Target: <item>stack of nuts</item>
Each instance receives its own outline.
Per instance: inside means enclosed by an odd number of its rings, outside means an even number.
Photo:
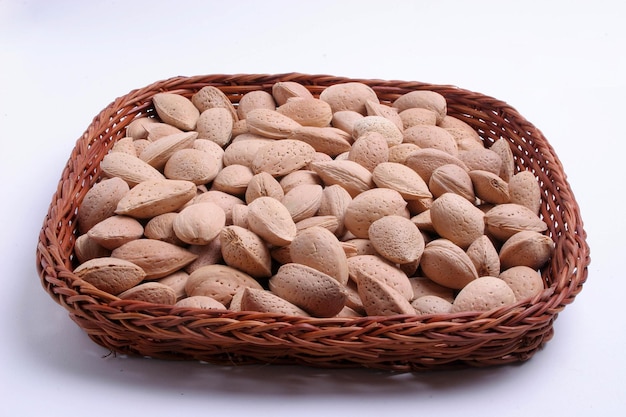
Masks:
[[[551,257],[555,244],[545,233],[547,226],[539,216],[541,189],[533,172],[516,172],[509,142],[502,138],[487,148],[475,130],[461,120],[448,115],[445,97],[433,91],[411,91],[391,103],[382,103],[371,87],[355,81],[328,86],[317,98],[301,84],[289,81],[275,83],[270,91],[249,91],[234,106],[220,89],[207,85],[191,97],[165,92],[153,96],[156,117],[138,117],[128,125],[126,134],[101,161],[102,180],[89,189],[78,211],[75,274],[84,281],[119,298],[200,309],[267,312],[306,317],[350,317],[404,314],[419,315],[491,310],[536,295],[545,288],[539,270]]]

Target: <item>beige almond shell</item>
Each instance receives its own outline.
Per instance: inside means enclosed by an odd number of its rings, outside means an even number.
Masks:
[[[324,216],[320,215],[315,215],[315,216],[304,219],[296,223],[296,228],[298,232],[308,229],[312,227],[321,227],[329,231],[334,234],[336,233],[339,226],[339,221],[336,216],[328,215]]]
[[[208,190],[197,195],[189,204],[196,204],[208,202],[213,203],[222,208],[226,216],[226,225],[232,225],[233,208],[238,205],[245,205],[244,200],[234,195],[218,190]]]
[[[373,188],[373,189],[363,192],[352,199],[347,208],[344,217],[344,224],[347,230],[352,233],[355,237],[364,238],[368,238],[369,228],[373,222],[387,215],[400,215],[404,214],[406,207],[406,202],[402,197],[398,191],[386,188]]]
[[[497,140],[493,143],[489,149],[499,155],[502,161],[501,169],[499,175],[507,184],[515,173],[515,162],[510,143],[507,139],[502,138]]]
[[[128,183],[119,177],[114,177],[109,179],[105,179],[93,185],[86,193],[77,211],[77,216],[78,230],[80,234],[85,234],[96,224],[109,217],[115,214],[115,210],[119,202],[130,189]]]
[[[329,161],[324,161],[312,163],[310,165],[311,170],[318,174],[326,186],[337,184],[343,187],[353,198],[363,192],[372,189],[374,185],[371,172],[366,168],[356,162],[348,160],[335,160]]]
[[[166,123],[160,122],[156,122],[158,123],[148,124],[144,126],[148,134],[146,139],[150,142],[154,142],[159,140],[165,137],[170,135],[184,133],[184,131],[172,125]]]
[[[192,308],[206,310],[226,310],[226,308],[223,304],[216,300],[208,296],[192,296],[177,301],[174,306],[180,308]]]
[[[359,270],[356,273],[356,279],[359,295],[362,300],[365,311],[368,316],[414,315],[415,311],[411,304],[405,296],[391,286],[387,285],[385,282]]]
[[[421,260],[420,265],[422,271],[425,276],[438,284],[448,288],[458,290],[465,287],[468,283],[478,278],[478,274],[472,261],[464,250],[447,239],[439,238],[426,244]]]
[[[134,218],[126,216],[114,215],[103,220],[92,227],[88,232],[88,236],[100,245],[107,249],[112,250],[132,240],[138,239],[142,237],[144,233],[144,228],[142,224]]]
[[[128,242],[112,251],[111,255],[112,257],[126,260],[135,264],[144,270],[146,274],[145,280],[153,280],[162,278],[183,268],[195,260],[197,256],[186,249],[166,242],[152,239],[143,238]]]
[[[474,312],[487,311],[515,303],[516,299],[515,295],[512,289],[507,285],[505,281],[499,278],[488,276],[475,279],[460,290],[453,303],[452,313],[463,312]]]
[[[478,150],[484,149],[485,145],[478,133],[474,131],[469,132],[464,129],[453,127],[444,128],[454,139],[457,145],[457,148],[460,154],[465,151]]]
[[[513,203],[497,204],[485,213],[485,232],[497,239],[504,242],[516,233],[526,230],[528,231],[543,232],[547,230],[547,224],[536,214],[532,210],[525,206]]]
[[[420,315],[437,314],[449,314],[452,310],[452,302],[440,297],[433,295],[425,295],[415,299],[411,302],[411,306],[415,309],[416,314]]]
[[[118,152],[114,152],[106,154],[100,163],[100,167],[103,173],[111,179],[116,177],[125,181],[129,187],[133,187],[139,183],[149,180],[156,180],[165,178],[163,174],[155,168],[139,158],[130,154]]]
[[[138,117],[129,123],[126,128],[126,136],[132,137],[134,140],[145,139],[148,137],[148,132],[146,129],[146,125],[158,122],[156,118],[152,117]]]
[[[153,217],[149,219],[144,228],[144,236],[147,238],[164,241],[170,243],[180,246],[184,246],[186,244],[178,238],[174,232],[173,223],[178,213],[176,212],[168,212]]]
[[[462,196],[452,193],[446,193],[435,199],[430,209],[430,214],[433,226],[438,235],[450,241],[464,249],[468,248],[475,240],[485,233],[485,215],[479,208],[475,206]]]
[[[436,125],[437,121],[437,113],[431,110],[424,108],[413,108],[408,108],[398,113],[403,124],[403,129],[407,129],[414,126],[419,125]]]
[[[156,282],[144,282],[146,283],[141,283],[123,292],[118,295],[120,299],[146,302],[155,304],[174,305],[177,300],[175,291],[170,286]]]
[[[514,266],[503,271],[499,274],[499,278],[503,280],[513,291],[517,301],[533,297],[542,292],[545,286],[543,279],[538,271],[527,266]]]
[[[245,193],[245,200],[248,205],[257,198],[262,197],[271,197],[280,201],[284,196],[284,191],[277,179],[268,173],[264,171],[254,175],[248,183],[248,186]]]
[[[292,262],[308,266],[324,273],[336,279],[340,284],[345,285],[347,284],[349,277],[347,258],[346,254],[338,238],[330,230],[317,226],[300,231],[290,244],[290,254]]]
[[[458,158],[468,167],[468,171],[475,170],[482,170],[491,172],[499,176],[502,166],[502,160],[497,153],[487,148],[481,147],[479,148],[459,152]]]
[[[273,84],[271,93],[277,105],[280,106],[286,103],[289,99],[306,98],[314,98],[312,93],[303,85],[299,83],[292,81],[280,81]]]
[[[336,185],[330,185],[324,188],[322,192],[322,199],[317,214],[321,216],[328,215],[335,217],[338,221],[338,227],[335,233],[339,236],[343,235],[345,228],[344,223],[345,213],[349,204],[352,200],[352,197],[342,186],[334,184]]]
[[[526,266],[536,270],[542,267],[548,262],[554,251],[555,245],[550,237],[541,233],[534,231],[521,231],[516,233],[506,240],[500,249],[499,256],[503,269],[507,269],[516,266]]]
[[[254,90],[246,93],[240,98],[236,109],[239,119],[248,121],[248,117],[254,110],[266,110],[275,111],[276,107],[276,102],[269,92],[261,90]]]
[[[535,175],[530,171],[520,171],[511,177],[508,184],[510,198],[510,202],[525,206],[535,214],[539,214],[541,203],[541,189]]]
[[[195,260],[184,267],[184,271],[189,274],[202,267],[208,265],[223,264],[223,260],[221,250],[221,244],[220,239],[217,238],[205,245],[191,245],[187,246],[187,250],[196,256]]]
[[[223,152],[222,162],[224,166],[235,165],[242,165],[252,169],[254,159],[261,148],[274,142],[274,139],[270,139],[258,137],[248,139],[235,141],[229,144]]]
[[[272,273],[271,267],[272,261],[268,246],[256,233],[238,226],[231,225],[223,228],[220,233],[221,250],[224,261],[227,265],[240,270],[250,275],[255,278],[261,278],[270,277]]]
[[[191,100],[180,94],[165,92],[155,94],[152,98],[154,107],[161,121],[176,127],[184,131],[189,131],[195,129],[200,112]]]
[[[386,259],[394,263],[402,265],[414,262],[418,263],[421,258],[425,245],[424,239],[420,231],[411,220],[405,217],[396,215],[387,215],[373,222],[370,226],[368,231],[369,239],[377,252]]]
[[[324,101],[317,98],[298,98],[294,99],[290,99],[286,102],[278,107],[276,111],[294,120],[303,126],[320,127],[324,127],[329,126],[333,116],[331,106]]]
[[[207,244],[217,237],[226,223],[226,215],[223,209],[215,203],[205,202],[190,205],[182,209],[176,216],[173,221],[172,225],[175,235],[182,241],[188,244],[195,245],[203,245]]]
[[[113,295],[117,295],[128,289],[129,289],[140,283],[146,276],[145,272],[141,267],[134,263],[126,260],[113,257],[101,257],[88,260],[83,263],[74,269],[74,274],[79,278],[99,289]]]
[[[431,148],[438,149],[454,156],[457,156],[459,152],[456,140],[447,130],[435,125],[415,125],[404,130],[402,143],[411,143],[423,148]]]
[[[190,273],[185,286],[185,293],[189,296],[208,296],[216,300],[226,306],[230,304],[233,297],[240,289],[245,288],[263,289],[262,285],[255,279],[251,276],[235,268],[226,265],[218,264],[204,265]]]
[[[471,178],[466,170],[455,164],[445,164],[435,169],[431,174],[428,185],[433,197],[437,198],[446,193],[454,193],[464,198],[473,204],[476,198],[473,185]]]
[[[296,263],[289,263],[280,266],[277,272],[268,281],[270,291],[287,301],[301,308],[314,317],[333,317],[341,311],[346,303],[347,296],[341,283],[334,278],[312,267]]]
[[[160,171],[162,171],[168,159],[178,150],[192,147],[194,142],[198,137],[198,133],[194,131],[190,132],[186,132],[169,135],[159,139],[159,140],[151,143],[143,150],[139,156],[140,159]]]
[[[376,101],[367,100],[366,104],[366,108],[367,116],[378,116],[383,117],[393,122],[400,131],[404,130],[403,122],[396,108]]]
[[[289,138],[293,140],[298,140],[307,143],[313,147],[317,153],[323,153],[331,157],[334,157],[344,152],[350,151],[352,140],[350,135],[342,130],[334,127],[326,126],[322,127],[308,126],[303,126],[294,130],[293,134]]]
[[[251,311],[255,312],[280,314],[290,316],[294,316],[311,317],[306,311],[269,291],[251,288],[244,288],[240,297],[240,311]]]
[[[290,173],[281,178],[279,181],[284,193],[286,193],[297,186],[304,184],[317,185],[323,185],[323,181],[317,173],[312,170],[306,169],[301,169]]]
[[[339,111],[350,110],[364,115],[367,114],[366,103],[369,101],[379,102],[378,96],[371,87],[363,83],[357,82],[347,82],[334,84],[327,87],[320,93],[319,98],[329,104],[334,114]]]
[[[430,148],[424,148],[411,153],[406,159],[406,165],[418,173],[426,183],[429,183],[433,171],[439,167],[448,164],[455,164],[468,171],[470,170],[467,167],[459,158],[438,149]]]
[[[190,181],[197,185],[206,184],[214,180],[222,168],[221,164],[217,163],[211,156],[202,150],[189,148],[179,150],[172,154],[166,163],[164,169],[165,176],[169,179],[185,180]]]
[[[177,301],[187,297],[185,290],[185,286],[187,282],[189,275],[188,273],[182,270],[180,270],[155,281],[159,283],[166,285],[172,288],[175,292]]]
[[[249,209],[247,205],[241,205],[239,204],[232,207],[231,216],[233,221],[227,225],[231,224],[245,228],[249,228],[248,219],[248,213]]]
[[[413,288],[407,275],[399,268],[394,264],[377,255],[358,255],[348,258],[348,267],[350,279],[358,285],[360,277],[366,276],[380,281],[393,288],[401,294],[407,300],[412,300],[414,297]]]
[[[414,144],[410,143],[404,143],[390,147],[389,146],[388,155],[388,162],[392,162],[399,163],[404,165],[409,155],[418,150],[422,148]]]
[[[416,107],[421,108],[425,108],[434,112],[437,116],[437,123],[439,124],[447,114],[447,103],[445,97],[436,92],[428,90],[416,90],[404,94],[399,97],[392,103],[393,107],[397,108],[399,112],[401,112],[407,109]]]
[[[433,295],[443,299],[451,303],[454,299],[455,295],[455,290],[438,284],[427,277],[419,276],[415,276],[408,278],[413,289],[414,297],[411,301],[423,296],[429,295]]]
[[[372,177],[375,184],[381,188],[389,188],[398,191],[405,200],[414,200],[424,198],[433,197],[427,185],[421,177],[415,171],[403,164],[394,162],[382,162],[375,167],[372,173]]]
[[[196,186],[193,182],[182,180],[159,179],[161,180],[149,180],[141,182],[127,192],[119,201],[116,208],[115,213],[121,215],[126,215],[141,219],[150,218],[168,212],[176,211],[196,196]]]
[[[106,257],[110,256],[111,251],[103,247],[93,240],[94,239],[89,238],[88,234],[82,234],[77,237],[75,242],[74,249],[74,253],[78,262],[82,264],[87,261],[95,258]]]
[[[235,164],[226,166],[221,170],[219,172],[213,180],[211,184],[211,190],[219,191],[236,196],[243,196],[247,189],[249,183],[255,174],[250,167],[242,165]]]
[[[111,152],[118,152],[127,153],[137,157],[137,149],[134,145],[134,139],[131,137],[125,137],[116,141],[111,149]]]
[[[234,124],[234,120],[229,109],[220,107],[206,109],[200,115],[197,122],[196,132],[198,133],[198,138],[209,140],[223,147],[228,144],[232,137],[232,133]]]
[[[377,165],[388,161],[389,153],[389,146],[386,139],[381,133],[372,131],[373,132],[366,132],[357,138],[347,152],[347,159],[351,161],[355,162],[364,167],[370,172],[374,170]]]
[[[274,110],[263,108],[251,110],[247,115],[246,120],[247,128],[249,132],[271,139],[285,139],[292,135],[295,130],[302,126],[298,122]]]
[[[463,130],[469,135],[473,134],[477,134],[475,130],[466,122],[456,117],[450,115],[446,115],[441,121],[436,124],[441,127],[445,129],[453,128],[456,129]]]
[[[247,218],[249,228],[269,243],[276,246],[282,246],[289,245],[296,235],[297,231],[296,225],[289,211],[282,202],[274,198],[267,196],[261,196],[249,203]]]
[[[135,148],[134,156],[135,155],[137,156],[140,155],[151,142],[147,139],[136,139],[133,141],[133,145]]]
[[[364,118],[356,120],[353,126],[352,136],[355,140],[367,133],[372,132],[380,133],[384,138],[389,146],[397,145],[403,142],[403,132],[390,120],[381,116],[365,116]]]
[[[498,276],[501,269],[501,265],[499,255],[497,250],[487,235],[482,235],[473,242],[468,248],[466,252],[477,270],[478,276]]]
[[[351,135],[354,128],[354,124],[359,120],[366,116],[360,113],[350,110],[344,110],[342,111],[337,111],[333,113],[333,117],[331,121],[332,126],[341,130]]]
[[[237,111],[232,103],[228,98],[225,93],[215,86],[205,86],[199,90],[199,91],[192,95],[191,100],[192,102],[201,113],[210,108],[224,108],[228,110],[234,122],[238,121]]]
[[[411,217],[410,220],[417,226],[420,231],[429,233],[434,234],[436,232],[433,226],[432,221],[430,214],[430,209],[427,209]]]
[[[499,204],[507,203],[510,201],[509,188],[508,183],[505,181],[498,175],[492,172],[484,170],[471,170],[468,174],[471,179],[476,197],[486,203]]]
[[[284,139],[267,145],[259,149],[259,150],[252,162],[252,171],[256,174],[264,171],[275,177],[281,177],[304,167],[311,162],[316,152],[312,146],[305,142],[297,140]]]
[[[307,218],[314,216],[317,212],[321,204],[323,189],[323,187],[317,184],[300,184],[287,191],[281,201],[283,205],[287,208],[294,222],[298,222]]]

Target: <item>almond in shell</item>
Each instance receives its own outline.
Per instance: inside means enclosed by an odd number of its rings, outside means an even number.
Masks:
[[[154,107],[160,119],[164,122],[185,131],[189,131],[195,129],[200,112],[192,102],[191,100],[180,94],[164,92],[155,94],[152,99]]]
[[[329,230],[318,226],[305,229],[299,232],[290,244],[290,253],[292,262],[308,266],[324,273],[332,277],[343,285],[347,284],[349,276],[347,259],[346,254],[341,244],[336,236]]]
[[[138,218],[150,218],[165,213],[178,210],[186,203],[195,197],[196,193],[196,186],[193,182],[182,180],[159,179],[161,180],[150,180],[144,181],[134,187],[127,192],[118,203],[116,208],[115,213],[121,215],[126,215]]]
[[[117,295],[128,289],[133,287],[138,284],[146,277],[146,273],[141,267],[134,263],[126,260],[113,257],[103,257],[91,259],[85,262],[80,265],[74,270],[74,274],[83,280],[101,290],[113,295]]]
[[[128,242],[112,251],[111,256],[115,258],[123,259],[133,263],[142,268],[146,272],[145,279],[152,280],[164,277],[182,269],[196,259],[196,255],[181,247],[162,241],[144,238]]]
[[[268,248],[266,244],[258,235],[251,231],[238,226],[225,226],[220,233],[220,237],[222,256],[226,264],[232,267],[240,270],[256,278],[268,277],[271,276],[271,256]]]

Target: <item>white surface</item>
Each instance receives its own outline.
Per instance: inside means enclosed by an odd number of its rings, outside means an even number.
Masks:
[[[114,416],[226,415],[354,415],[365,414],[523,416],[617,416],[625,413],[625,340],[621,298],[626,290],[623,261],[625,229],[622,206],[624,163],[623,99],[626,95],[626,38],[619,1],[462,2],[442,1],[299,1],[174,1],[4,1],[0,1],[0,113],[2,204],[2,339],[0,346],[0,416],[70,415]],[[456,85],[507,101],[544,132],[560,157],[581,208],[592,251],[588,282],[574,303],[566,308],[555,323],[556,337],[526,364],[481,370],[398,375],[360,370],[329,371],[295,367],[254,366],[238,368],[113,357],[90,341],[42,289],[35,268],[35,248],[40,226],[62,170],[76,140],[104,105],[133,89],[171,76],[219,73],[279,73],[292,71],[353,77],[412,80]]]

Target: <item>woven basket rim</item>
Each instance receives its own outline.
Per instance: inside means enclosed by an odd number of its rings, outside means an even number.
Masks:
[[[265,323],[267,328],[288,328],[290,332],[322,332],[344,334],[361,329],[377,327],[381,332],[398,331],[398,335],[428,332],[442,333],[442,339],[463,334],[466,340],[479,339],[483,333],[506,332],[517,327],[538,327],[548,335],[555,317],[579,294],[587,278],[587,269],[590,262],[588,246],[579,208],[558,157],[542,133],[508,104],[500,100],[451,85],[440,85],[414,81],[366,79],[296,73],[278,74],[225,74],[171,77],[131,91],[115,99],[98,114],[76,143],[65,167],[43,223],[36,251],[38,272],[42,285],[52,298],[70,312],[70,316],[93,337],[102,337],[106,330],[95,329],[100,324],[106,328],[109,320],[130,320],[159,323],[167,319],[183,327],[213,320],[232,326],[249,323]],[[547,180],[557,184],[558,195],[552,196],[545,192],[544,198],[562,199],[559,204],[549,201],[545,203],[552,212],[542,211],[544,218],[568,223],[560,235],[551,235],[560,252],[541,273],[551,284],[537,296],[488,312],[471,312],[440,315],[408,315],[330,319],[294,317],[268,313],[195,310],[118,299],[83,282],[72,273],[70,255],[75,237],[75,224],[61,224],[72,215],[87,189],[97,181],[97,153],[104,146],[109,146],[122,136],[108,137],[112,131],[122,131],[133,118],[155,115],[149,98],[157,92],[168,91],[188,96],[206,85],[213,85],[223,90],[234,102],[247,91],[270,88],[277,81],[299,81],[316,94],[329,85],[344,82],[359,82],[369,85],[379,94],[390,100],[409,90],[426,89],[440,92],[460,109],[460,116],[474,122],[492,117],[502,120],[501,126],[485,123],[479,132],[485,141],[514,132],[520,135],[525,143],[530,142],[547,167],[538,173],[545,185]],[[519,149],[521,162],[523,150]]]

